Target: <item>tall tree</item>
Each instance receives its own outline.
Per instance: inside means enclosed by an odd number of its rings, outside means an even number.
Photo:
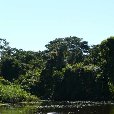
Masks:
[[[105,78],[109,79],[110,78],[114,84],[114,37],[111,37],[101,42],[100,46],[102,61],[102,65],[103,73],[105,77]]]
[[[82,41],[82,38],[74,37],[67,37],[65,38],[59,38],[52,41],[48,44],[46,46],[47,50],[49,51],[50,55],[54,57],[57,56],[61,56],[61,60],[67,63],[73,64],[76,63],[81,62],[85,59],[84,58],[88,52],[89,48],[88,43],[87,41]]]

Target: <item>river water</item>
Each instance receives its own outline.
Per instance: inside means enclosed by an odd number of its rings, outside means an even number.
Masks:
[[[82,101],[70,102],[55,102],[45,101],[47,102],[42,102],[39,106],[39,103],[26,105],[25,106],[23,105],[9,105],[0,107],[0,114],[114,114],[114,104],[110,102],[94,102],[86,101],[80,102]]]

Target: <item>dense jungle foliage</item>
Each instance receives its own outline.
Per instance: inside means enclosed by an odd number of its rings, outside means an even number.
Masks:
[[[48,100],[55,100],[59,101],[70,100],[90,100],[94,101],[109,100],[114,100],[114,37],[108,38],[100,43],[101,44],[89,46],[87,41],[83,41],[83,38],[73,37],[67,37],[65,38],[58,38],[54,40],[49,42],[46,46],[46,50],[37,52],[31,51],[25,51],[21,49],[18,49],[10,47],[8,42],[4,39],[0,39],[0,100],[3,102],[15,102],[28,101],[37,100],[37,98]]]

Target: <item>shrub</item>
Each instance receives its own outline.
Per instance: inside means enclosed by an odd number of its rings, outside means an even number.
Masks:
[[[22,89],[19,85],[15,85],[11,83],[8,83],[8,81],[5,81],[5,80],[1,78],[0,81],[0,100],[3,102],[9,102],[13,103],[25,101],[30,101],[37,100],[37,97],[34,96]],[[3,82],[4,83],[7,82],[7,86],[6,83],[4,86]]]

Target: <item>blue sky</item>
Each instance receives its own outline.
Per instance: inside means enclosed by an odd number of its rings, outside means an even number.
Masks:
[[[113,36],[114,34],[114,0],[0,0],[0,37],[5,39],[9,42],[11,47],[21,48],[25,50],[30,50],[35,51],[42,50],[46,49],[44,47],[48,42],[57,38],[72,36],[76,36],[82,38],[87,41],[91,44],[97,44],[108,37]]]

